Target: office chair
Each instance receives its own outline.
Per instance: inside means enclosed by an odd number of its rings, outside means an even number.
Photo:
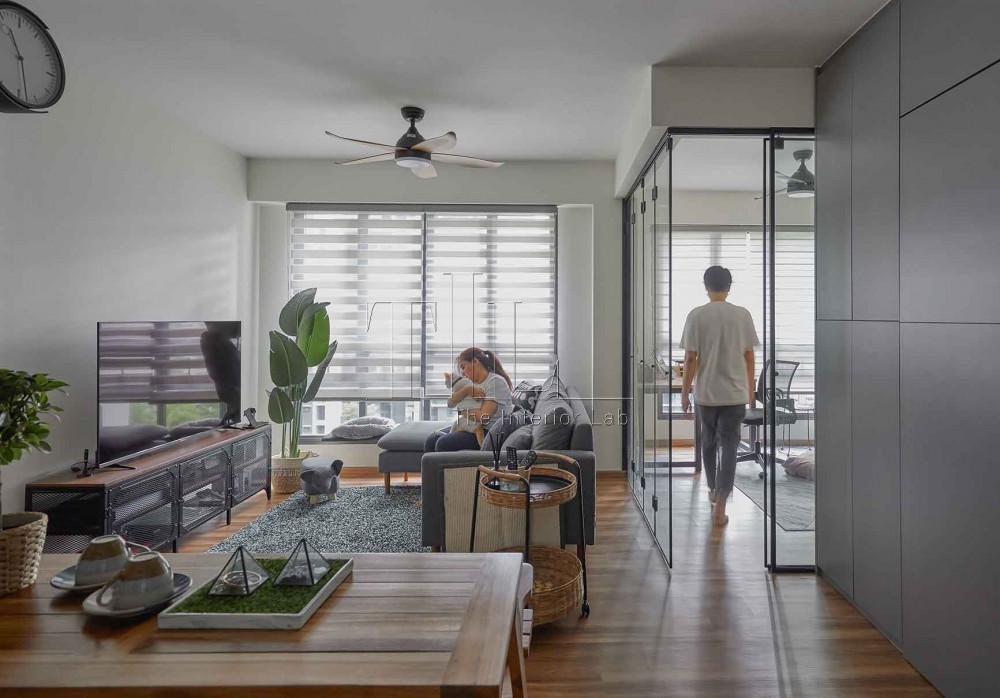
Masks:
[[[768,359],[760,372],[755,391],[755,397],[764,407],[748,409],[742,424],[750,428],[750,444],[745,447],[741,444],[741,451],[736,458],[738,462],[754,460],[761,467],[760,478],[764,477],[765,460],[758,432],[764,425],[764,416],[770,402],[771,395],[765,395],[765,378],[772,362]],[[776,425],[786,427],[786,443],[790,435],[790,425],[797,423],[794,400],[791,396],[791,384],[800,362],[777,360],[774,364],[774,400]]]

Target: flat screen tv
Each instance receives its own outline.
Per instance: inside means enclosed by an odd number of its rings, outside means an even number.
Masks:
[[[241,370],[241,323],[237,321],[199,322],[98,322],[98,431],[96,465],[103,466],[122,462],[144,453],[163,448],[239,421]]]

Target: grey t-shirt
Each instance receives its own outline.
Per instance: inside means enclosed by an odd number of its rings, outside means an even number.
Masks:
[[[760,343],[755,330],[750,312],[744,308],[721,300],[696,307],[687,317],[680,343],[681,349],[697,352],[699,360],[694,389],[696,402],[701,405],[712,406],[739,405],[748,403],[749,391],[744,353]]]

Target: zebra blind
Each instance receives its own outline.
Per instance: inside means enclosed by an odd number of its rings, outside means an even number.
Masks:
[[[394,209],[384,206],[350,211],[313,204],[290,204],[290,294],[317,286],[317,300],[330,302],[331,334],[340,343],[319,395],[320,399],[411,399],[448,395],[441,373],[453,370],[456,355],[468,346],[476,346],[496,352],[512,380],[543,381],[551,372],[555,359],[556,271],[556,215],[554,207],[518,207],[474,208],[419,206]]]
[[[449,212],[427,213],[426,285],[429,308],[434,312],[427,330],[426,372],[430,379],[427,391],[429,395],[448,394],[440,377],[442,372],[452,370],[456,355],[468,346],[477,346],[495,352],[514,383],[523,380],[541,383],[551,372],[555,357],[556,253],[556,219],[554,211],[522,213],[507,211]]]
[[[675,226],[673,233],[673,339],[672,356],[676,359],[684,358],[679,343],[687,315],[695,307],[708,302],[703,282],[703,273],[708,266],[721,265],[731,270],[734,280],[728,300],[751,311],[759,338],[763,341],[764,277],[762,231],[684,227],[680,230]],[[815,377],[815,348],[814,325],[815,273],[814,233],[811,227],[787,228],[776,230],[775,255],[775,290],[776,359],[800,362],[791,387],[795,392],[813,393]],[[657,341],[659,347],[667,347],[667,311],[670,290],[665,280],[668,250],[665,242],[657,247]],[[755,353],[758,372],[762,366],[762,347],[757,347]],[[800,399],[804,406],[812,404],[810,397]],[[665,230],[658,238],[667,239]]]
[[[421,381],[421,315],[423,214],[403,211],[308,211],[292,212],[290,224],[290,296],[307,288],[317,287],[316,301],[328,303],[332,338],[338,341],[337,355],[329,368],[318,398],[336,399],[345,397],[394,398],[419,397]]]

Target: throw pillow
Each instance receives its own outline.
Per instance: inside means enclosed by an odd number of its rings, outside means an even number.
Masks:
[[[521,381],[513,390],[511,396],[512,403],[515,407],[519,407],[530,413],[534,413],[542,388],[540,385],[536,385],[532,384],[527,381]]]
[[[358,440],[378,438],[384,436],[397,426],[393,420],[377,416],[370,417],[359,417],[348,421],[332,429],[329,435],[324,437],[323,441],[348,440]],[[373,422],[369,420],[378,420]]]
[[[569,448],[574,428],[574,417],[571,406],[564,400],[557,398],[549,398],[540,404],[538,409],[532,419],[532,450],[565,450]]]
[[[516,429],[504,442],[501,451],[506,452],[507,448],[513,447],[518,450],[529,450],[532,446],[532,425],[529,423]]]
[[[481,448],[484,451],[492,451],[495,444],[503,444],[512,433],[526,423],[530,417],[527,412],[521,409],[515,409],[511,414],[491,419],[489,423],[489,427],[485,434]]]

